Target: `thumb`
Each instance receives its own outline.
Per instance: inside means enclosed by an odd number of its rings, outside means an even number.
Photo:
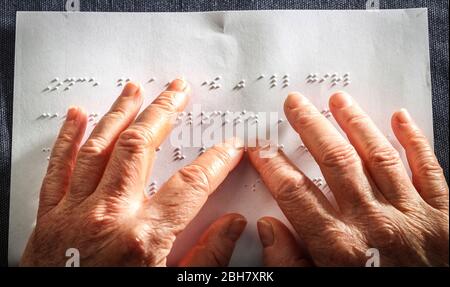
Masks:
[[[209,267],[224,267],[228,265],[230,259],[234,249],[236,241],[238,240],[245,227],[247,222],[243,216],[235,213],[225,215],[214,222],[203,234],[198,242],[187,254],[180,262],[179,266],[192,267],[204,266]]]
[[[257,223],[258,232],[263,246],[263,261],[265,266],[270,267],[304,267],[313,265],[304,252],[300,248],[296,240],[288,228],[280,221],[272,217],[264,217],[259,219]]]

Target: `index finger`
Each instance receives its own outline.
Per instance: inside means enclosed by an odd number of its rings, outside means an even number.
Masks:
[[[107,197],[112,195],[121,196],[143,196],[144,187],[154,161],[156,149],[168,135],[172,128],[173,120],[177,113],[183,110],[187,103],[187,95],[190,91],[188,83],[182,79],[176,79],[150,104],[126,130],[122,132],[117,141],[102,178],[96,190],[97,195],[101,196],[102,194]],[[135,191],[141,191],[138,195]]]
[[[260,148],[253,148],[248,151],[250,160],[281,209],[300,237],[304,240],[307,245],[313,242],[324,233],[322,232],[328,229],[327,227],[334,229],[338,223],[338,214],[331,204],[318,187],[295,166],[289,160],[282,152],[278,152],[274,157],[268,158],[259,157],[259,152]]]

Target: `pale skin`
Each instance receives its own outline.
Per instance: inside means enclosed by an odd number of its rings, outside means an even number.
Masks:
[[[330,97],[330,110],[348,137],[348,141],[335,128],[305,97],[297,93],[291,93],[285,101],[285,114],[292,127],[296,130],[318,164],[336,200],[337,206],[333,206],[310,180],[280,152],[274,158],[259,158],[259,148],[249,149],[249,158],[303,243],[301,247],[288,227],[275,218],[265,217],[258,220],[258,229],[263,249],[263,261],[266,266],[365,266],[367,248],[379,248],[381,266],[413,265],[448,265],[448,187],[441,169],[428,142],[405,110],[397,111],[392,118],[392,129],[406,152],[412,175],[411,180],[396,151],[368,117],[348,95],[339,92]],[[87,124],[87,114],[79,107],[70,108],[52,151],[47,172],[42,185],[36,224],[21,260],[21,266],[64,266],[66,261],[65,252],[69,247],[80,250],[81,266],[165,266],[167,257],[176,237],[197,214],[209,196],[238,164],[244,152],[237,140],[229,140],[213,147],[176,173],[150,198],[143,193],[152,169],[156,149],[170,133],[172,118],[186,106],[190,91],[189,85],[182,79],[176,79],[147,107],[138,115],[143,100],[141,87],[129,82],[110,110],[99,122],[83,145],[82,140]],[[179,263],[180,266],[227,266],[235,245],[246,225],[246,219],[240,214],[227,214],[216,220],[203,234],[198,242]]]

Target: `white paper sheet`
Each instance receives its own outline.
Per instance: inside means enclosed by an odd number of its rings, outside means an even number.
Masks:
[[[145,90],[146,103],[150,103],[168,81],[183,74],[192,84],[193,94],[188,112],[194,103],[201,103],[205,110],[257,111],[278,111],[283,119],[282,104],[289,90],[298,90],[308,96],[320,108],[326,108],[329,95],[336,90],[345,90],[352,94],[394,144],[399,149],[390,127],[390,116],[395,109],[406,107],[432,141],[432,119],[427,20],[427,9],[356,11],[275,11],[184,13],[62,13],[18,12],[17,20],[12,162],[10,228],[9,239],[9,263],[17,264],[34,223],[40,186],[47,164],[48,153],[41,150],[52,145],[68,105],[82,105],[90,113],[104,114],[122,88],[115,86],[118,78],[129,78],[142,83]],[[227,212],[238,212],[247,217],[249,223],[233,254],[231,266],[261,265],[261,248],[256,230],[256,222],[259,217],[269,215],[287,221],[262,183],[256,183],[256,192],[251,187],[259,177],[245,158],[244,160],[210,199],[196,218],[178,238],[168,262],[173,266],[197,239],[199,235],[214,219]],[[310,177],[321,176],[309,153],[298,152],[299,139],[285,121],[279,126],[280,142],[285,145],[285,152]],[[173,148],[167,140],[158,155],[152,178],[161,183],[173,173],[198,155],[197,148],[186,149],[187,159],[177,162],[172,161]],[[307,83],[305,79],[309,73],[335,73],[350,73],[351,84],[344,87],[340,84],[333,87],[328,83]],[[94,77],[100,84],[95,87],[90,83],[77,83],[68,91],[42,91],[55,76],[62,80],[68,77]],[[290,87],[269,88],[269,77],[276,72],[280,80],[283,75],[289,74]],[[201,86],[202,82],[211,80],[218,75],[222,77],[220,89],[211,91]],[[242,79],[246,79],[246,87],[237,91],[232,88]],[[57,118],[38,118],[43,113],[59,113]],[[256,80],[261,73],[267,75],[263,80]],[[151,77],[157,78],[153,83],[147,83]]]

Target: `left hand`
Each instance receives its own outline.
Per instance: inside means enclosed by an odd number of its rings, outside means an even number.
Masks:
[[[211,193],[215,190],[242,158],[243,150],[237,148],[229,141],[209,149],[191,164],[184,167],[170,178],[153,197],[147,197],[143,192],[155,158],[155,150],[167,136],[171,129],[172,118],[186,106],[190,87],[183,79],[175,79],[135,120],[143,101],[141,87],[129,82],[108,113],[100,120],[87,140],[79,149],[87,123],[86,113],[81,108],[70,108],[52,151],[47,172],[42,185],[36,226],[29,240],[21,261],[21,266],[64,266],[67,260],[65,253],[71,247],[79,250],[81,266],[164,266],[177,234],[181,232],[199,211]],[[211,225],[197,244],[179,264],[190,266],[227,266],[235,244],[246,224],[246,220],[239,214],[230,214],[224,216]]]

